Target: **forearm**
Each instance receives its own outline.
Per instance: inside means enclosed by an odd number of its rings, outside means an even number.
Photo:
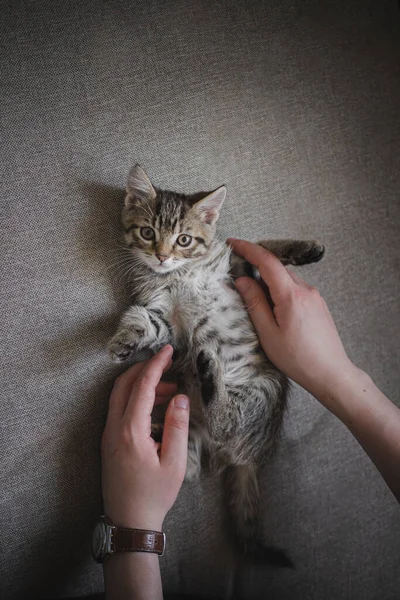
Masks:
[[[149,553],[133,553],[127,552],[114,555],[105,561],[104,568],[105,594],[106,600],[162,600],[163,597],[158,555]]]
[[[345,424],[372,460],[396,498],[400,503],[400,411],[375,385],[369,376],[364,372],[355,368],[348,376],[329,386],[327,390],[318,396],[319,400]]]

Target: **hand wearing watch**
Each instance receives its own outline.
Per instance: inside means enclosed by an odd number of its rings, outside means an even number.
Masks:
[[[115,526],[110,519],[103,515],[96,524],[93,532],[92,541],[92,554],[97,563],[102,563],[105,558],[119,552],[137,552],[154,553],[160,556],[164,554],[166,543],[166,538],[165,533],[150,530],[134,529]]]

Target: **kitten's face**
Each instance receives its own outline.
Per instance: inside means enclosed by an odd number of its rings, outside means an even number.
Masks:
[[[226,192],[224,186],[208,194],[204,193],[190,196],[155,189],[144,172],[139,166],[134,166],[129,175],[126,200],[122,218],[125,232],[125,240],[135,258],[160,274],[169,272],[206,255],[208,251],[215,234],[215,227]]]

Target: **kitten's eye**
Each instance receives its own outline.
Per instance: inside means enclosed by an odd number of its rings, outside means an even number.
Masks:
[[[142,227],[140,230],[141,236],[146,240],[153,240],[155,237],[155,233],[153,229],[149,227]]]
[[[185,247],[189,246],[192,240],[192,238],[191,236],[186,234],[183,234],[179,236],[176,241],[180,246]]]

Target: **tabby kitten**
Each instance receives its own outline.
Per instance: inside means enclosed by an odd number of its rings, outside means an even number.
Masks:
[[[256,535],[259,498],[257,471],[274,446],[281,426],[288,387],[287,378],[265,357],[242,301],[233,284],[234,277],[244,274],[252,274],[252,267],[242,259],[232,254],[230,248],[215,239],[216,222],[226,195],[226,188],[222,186],[212,192],[186,195],[155,188],[141,167],[136,165],[129,173],[125,203],[122,216],[126,242],[135,265],[134,303],[124,314],[116,333],[109,343],[109,350],[113,361],[120,362],[142,349],[156,350],[168,343],[174,347],[174,363],[167,377],[177,380],[179,392],[187,394],[191,400],[190,428],[186,480],[191,481],[199,477],[203,450],[209,456],[212,467],[224,470],[228,485],[227,500],[237,538],[247,551],[262,553],[269,562],[289,566],[290,560],[278,550],[265,547]],[[284,264],[305,264],[321,260],[325,247],[314,241],[273,241],[259,242],[264,247],[273,251]]]

